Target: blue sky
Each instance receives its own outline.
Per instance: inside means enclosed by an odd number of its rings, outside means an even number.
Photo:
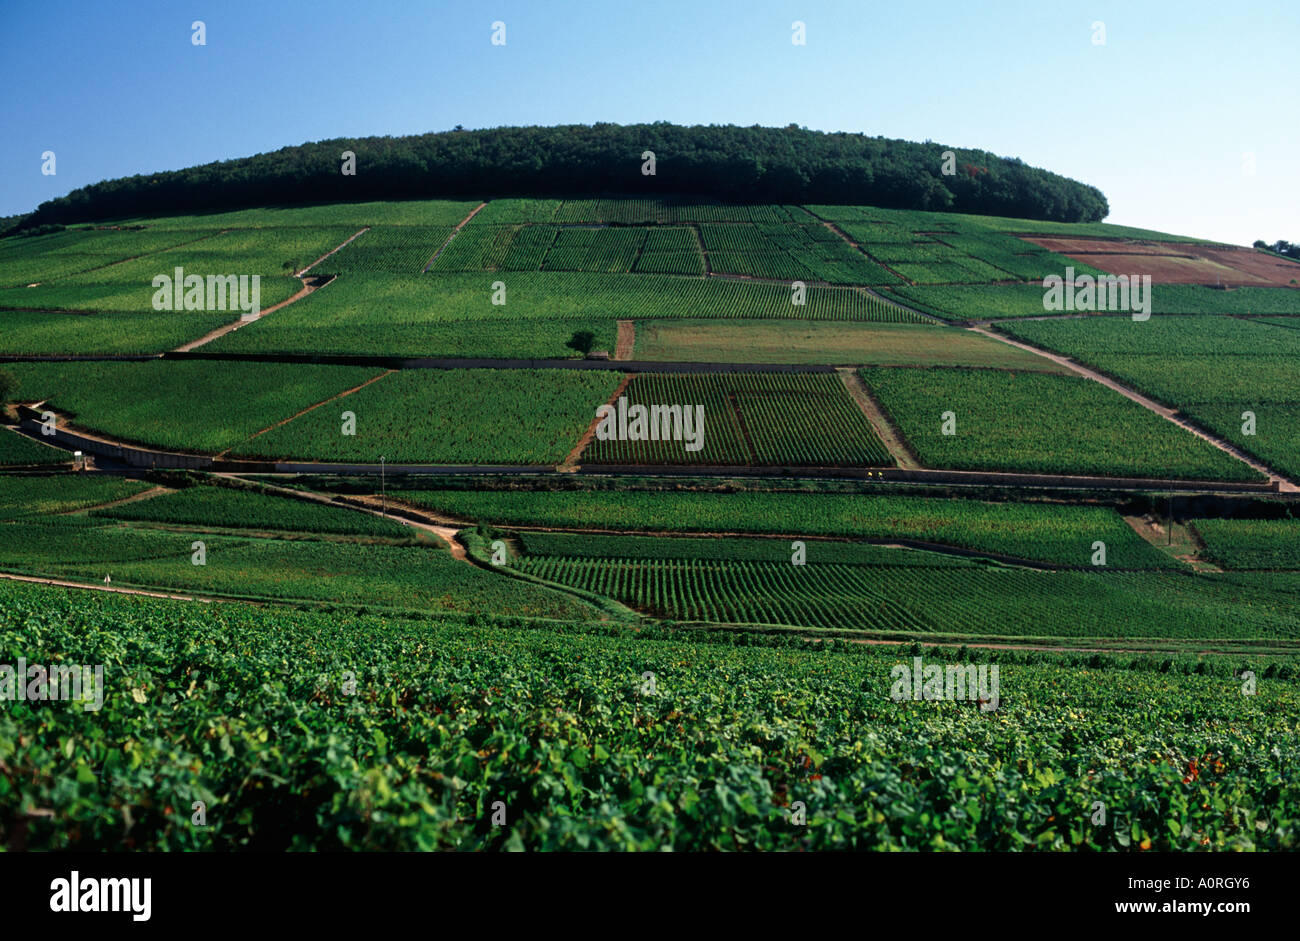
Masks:
[[[463,2],[365,0],[16,3],[0,4],[0,127],[0,216],[30,210],[41,201],[97,180],[242,156],[312,140],[497,125],[654,121],[808,126],[983,148],[1098,185],[1111,201],[1111,221],[1248,244],[1256,238],[1300,240],[1300,126],[1294,63],[1300,43],[1300,1],[1244,0],[1234,3],[1161,0],[1041,0],[1030,2],[743,0]],[[56,152],[57,176],[41,176],[41,153]],[[191,45],[192,21],[206,23],[207,46]],[[806,22],[807,46],[791,44],[791,23]],[[491,45],[491,23],[506,23],[506,46]],[[1092,43],[1096,21],[1105,23],[1106,45]]]

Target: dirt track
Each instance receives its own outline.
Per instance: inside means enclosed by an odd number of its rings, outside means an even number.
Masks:
[[[1280,492],[1300,493],[1300,486],[1246,454],[1228,442],[1200,429],[1175,411],[1101,373],[1071,359],[1011,338],[979,326],[973,326],[968,329],[1024,350],[1036,353],[1071,370],[1077,374],[1096,381],[1213,445],[1220,450],[1241,461],[1276,483]]]
[[[264,310],[247,319],[241,318],[177,348],[173,352],[190,352],[234,331],[248,323],[254,322],[304,297],[329,283],[330,277],[308,279],[304,277],[315,266],[344,248],[371,228],[367,225],[339,245],[319,257],[293,276],[302,280],[302,288],[289,298]]]
[[[615,360],[623,361],[632,360],[635,342],[635,326],[632,320],[618,320],[617,325],[617,333],[616,350],[614,356]]]
[[[856,371],[850,367],[838,370],[849,394],[862,411],[880,439],[901,468],[918,469],[922,467],[920,460],[907,444],[901,434],[897,432]]]

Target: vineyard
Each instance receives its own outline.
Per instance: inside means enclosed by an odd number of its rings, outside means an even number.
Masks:
[[[890,456],[859,409],[853,404],[838,376],[827,374],[723,374],[687,375],[639,374],[632,379],[624,395],[628,407],[677,406],[693,415],[701,415],[704,425],[694,428],[700,439],[695,450],[676,425],[669,439],[651,417],[642,440],[601,440],[600,431],[582,455],[583,462],[603,464],[635,464],[803,465],[848,466],[893,464]]]
[[[1229,569],[1300,570],[1300,519],[1265,520],[1255,519],[1205,519],[1195,521],[1193,525],[1196,533],[1205,545],[1207,558]]]
[[[1248,612],[1224,603],[1236,594],[1236,586],[1181,574],[1049,572],[967,566],[858,566],[833,563],[797,566],[788,562],[599,559],[529,556],[515,563],[521,570],[551,582],[611,597],[651,614],[676,620],[811,627],[854,631],[929,632],[1011,637],[1162,638],[1300,638],[1300,618],[1291,595],[1260,592]]]
[[[332,274],[372,274],[377,273],[414,274],[420,272],[432,256],[451,234],[451,228],[445,227],[410,225],[372,226],[341,250],[323,261],[313,269],[313,273]]]
[[[956,547],[997,556],[1071,567],[1089,567],[1094,541],[1106,543],[1108,566],[1119,568],[1164,568],[1176,563],[1137,535],[1112,508],[1099,507],[854,494],[729,492],[650,492],[627,489],[611,492],[428,491],[403,489],[392,494],[395,499],[461,520],[524,528],[532,525],[580,530],[766,534],[857,537],[886,542],[905,540]]]
[[[217,458],[213,474],[151,467],[149,457],[92,448],[88,467],[72,472],[70,452],[0,429],[0,662],[103,663],[109,682],[101,713],[23,700],[0,710],[0,849],[55,850],[1246,850],[1299,849],[1300,539],[1291,487],[1070,366],[968,328],[973,322],[1094,367],[1284,472],[1300,478],[1300,290],[1156,284],[1149,322],[1122,316],[1043,319],[1044,276],[1097,270],[1049,249],[1083,238],[1175,242],[1180,238],[1137,228],[846,205],[740,204],[679,195],[606,196],[577,180],[567,196],[505,197],[293,205],[122,219],[0,239],[0,370],[17,380],[4,424],[50,409],[65,428],[135,445]],[[263,317],[209,339],[237,310],[154,310],[152,278],[184,272],[261,275]],[[1001,665],[1000,705],[891,699],[891,668],[921,655],[947,664]],[[950,470],[1092,476],[1069,482]],[[190,801],[206,801],[210,828],[188,826]],[[1113,823],[1097,825],[1085,808],[1104,800]],[[497,800],[507,806],[508,826],[488,822]],[[807,807],[807,826],[790,825],[796,801]]]
[[[1095,381],[1078,376],[948,368],[900,369],[866,368],[860,373],[926,465],[933,467],[1213,480],[1251,480],[1259,477],[1250,467]]]
[[[312,410],[236,446],[236,455],[272,459],[295,458],[341,462],[379,463],[382,456],[390,463],[479,464],[557,464],[565,458],[589,425],[597,407],[610,397],[619,383],[619,375],[610,371],[529,370],[410,370],[391,373],[329,407]],[[354,434],[344,434],[344,410],[355,416]]]
[[[208,486],[195,486],[143,500],[91,511],[90,516],[120,520],[166,524],[193,529],[210,527],[242,530],[302,532],[410,538],[409,530],[393,521],[367,514],[344,512],[315,504],[247,490]]]
[[[50,447],[6,429],[0,429],[0,466],[20,466],[46,464],[65,463],[68,459],[67,453]]]
[[[1008,332],[1032,343],[1077,358],[1170,405],[1237,446],[1290,474],[1300,474],[1300,426],[1293,420],[1300,403],[1300,382],[1295,363],[1300,354],[1300,332],[1281,325],[1230,317],[1186,316],[1135,324],[1108,318],[1092,318],[1086,321],[1021,323],[1006,327]],[[1246,422],[1254,415],[1253,428]]]
[[[183,451],[220,452],[237,445],[276,422],[286,420],[301,411],[380,375],[380,370],[359,367],[223,362],[218,369],[203,361],[148,361],[142,362],[15,363],[8,368],[19,378],[22,397],[30,401],[46,400],[51,407],[71,415],[77,426],[142,444]]]
[[[67,513],[132,497],[146,490],[146,485],[135,481],[111,477],[90,477],[70,475],[47,476],[0,476],[0,520],[12,520],[27,516]]]
[[[108,665],[104,706],[98,713],[22,701],[0,713],[0,753],[15,783],[0,799],[6,834],[19,807],[49,808],[24,830],[27,848],[52,850],[607,849],[1106,850],[1295,849],[1299,792],[1290,770],[1300,757],[1293,717],[1300,703],[1295,680],[1269,666],[1266,696],[1242,697],[1226,662],[1191,672],[1136,655],[1096,660],[987,652],[1001,661],[1000,707],[992,714],[962,702],[893,702],[889,669],[906,658],[901,650],[722,645],[695,638],[527,630],[507,621],[462,626],[439,620],[343,619],[287,610],[95,597],[46,588],[0,585],[0,657]],[[210,827],[189,826],[190,801],[205,800]],[[509,811],[509,827],[490,826],[491,803],[500,799]],[[273,768],[256,789],[240,785],[253,767]],[[1092,823],[1090,809],[1098,799],[1111,809],[1107,825]],[[789,825],[792,802],[808,807],[807,826]]]

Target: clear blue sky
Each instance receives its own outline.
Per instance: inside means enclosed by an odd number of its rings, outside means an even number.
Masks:
[[[0,216],[30,210],[43,200],[102,179],[242,156],[312,140],[518,124],[671,122],[800,125],[983,148],[1098,185],[1111,200],[1111,221],[1248,244],[1256,238],[1300,240],[1300,127],[1295,64],[1300,48],[1300,0],[1105,0],[1012,1],[880,0],[664,0],[433,2],[429,0],[238,0],[42,2],[0,1],[0,127]],[[57,154],[57,176],[41,176],[41,153]],[[506,22],[506,46],[490,44],[491,23]],[[206,23],[207,45],[191,45],[192,21]],[[807,46],[790,43],[794,20],[806,22]],[[1094,21],[1105,23],[1106,45],[1092,43]]]

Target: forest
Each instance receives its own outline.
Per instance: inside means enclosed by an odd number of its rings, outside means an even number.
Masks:
[[[1089,222],[1102,220],[1109,211],[1105,196],[1096,188],[1008,158],[984,152],[849,133],[827,133],[796,127],[681,126],[665,122],[627,126],[609,124],[455,130],[414,136],[335,139],[288,147],[269,153],[182,169],[102,181],[41,204],[34,212],[11,225],[9,232],[75,222],[253,206],[352,200],[529,195],[534,196],[630,195],[648,197],[698,197],[748,203],[835,203],[997,215],[1038,220]]]

